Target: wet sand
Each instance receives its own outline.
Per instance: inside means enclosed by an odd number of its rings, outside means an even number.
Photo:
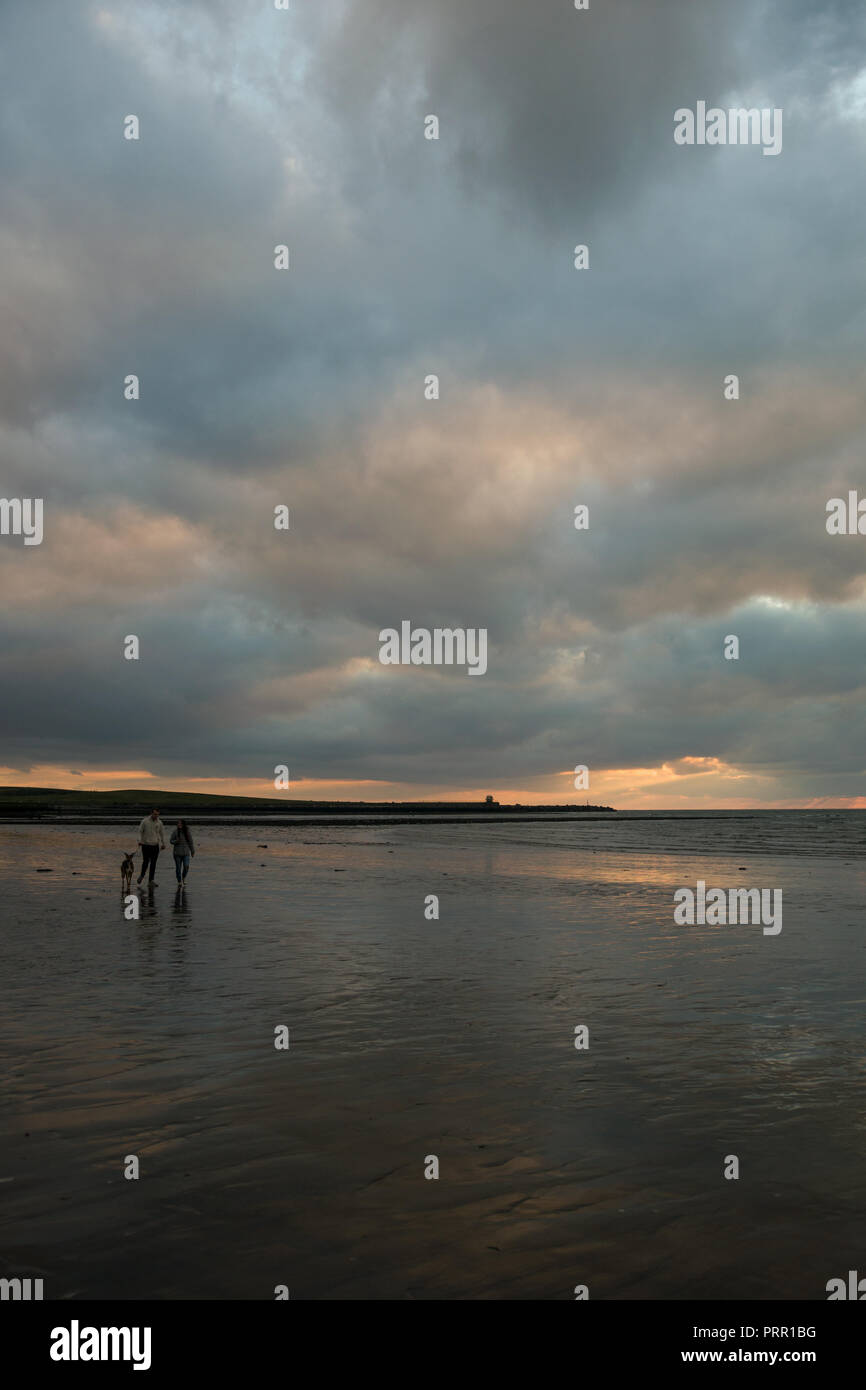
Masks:
[[[288,1284],[293,1299],[570,1299],[579,1282],[596,1298],[824,1299],[826,1280],[862,1266],[865,1242],[863,819],[847,839],[828,818],[819,834],[795,821],[707,832],[636,825],[612,838],[607,826],[202,827],[185,897],[176,899],[171,856],[161,855],[157,886],[138,923],[124,920],[118,862],[135,837],[114,826],[0,827],[2,890],[3,1157],[0,1163],[0,1273],[43,1276],[46,1298],[272,1298],[275,1284]],[[672,892],[701,878],[723,885],[782,888],[785,927],[774,939],[755,927],[676,927]],[[739,1155],[741,1179],[723,1179],[724,1156]],[[125,1155],[140,1156],[140,1180],[123,1179]],[[274,1050],[274,1028],[291,1028],[290,1051]],[[425,920],[424,898],[440,895],[440,920]],[[577,1024],[591,1029],[587,1053],[572,1045]],[[438,1156],[439,1181],[424,1180],[425,1157]]]

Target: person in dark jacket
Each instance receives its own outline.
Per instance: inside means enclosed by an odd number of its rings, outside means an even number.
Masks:
[[[192,834],[186,822],[182,819],[177,821],[176,829],[171,834],[170,841],[173,851],[177,881],[180,885],[185,881],[189,870],[190,860],[195,854],[195,849]]]

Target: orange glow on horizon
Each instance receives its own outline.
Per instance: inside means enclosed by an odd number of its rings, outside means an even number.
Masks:
[[[783,797],[775,781],[726,764],[713,757],[687,757],[656,767],[591,771],[589,791],[576,792],[571,784],[563,786],[562,778],[573,778],[573,769],[534,779],[528,786],[498,787],[493,784],[475,788],[432,787],[370,779],[293,778],[288,792],[277,792],[269,780],[225,777],[171,777],[141,769],[86,768],[75,771],[55,765],[39,765],[24,771],[6,767],[0,768],[0,787],[37,787],[76,791],[144,790],[199,793],[292,801],[319,800],[483,803],[489,793],[499,803],[524,806],[601,804],[624,810],[866,809],[866,796]]]

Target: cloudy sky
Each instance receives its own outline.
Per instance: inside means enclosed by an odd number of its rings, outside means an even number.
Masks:
[[[826,501],[866,487],[866,253],[866,11],[859,0],[593,0],[585,13],[564,0],[296,0],[285,13],[268,0],[5,0],[0,26],[0,496],[44,498],[44,543],[0,536],[0,781],[15,784],[272,792],[275,765],[288,764],[297,797],[604,800],[621,807],[866,805],[866,535],[828,536]],[[407,619],[417,626],[487,628],[488,672],[380,665],[378,631]],[[782,108],[783,151],[674,144],[674,110],[697,104]],[[574,791],[574,765],[590,767],[590,792]],[[574,270],[574,245],[589,245],[590,269]],[[276,505],[290,506],[291,530],[274,530]],[[124,399],[124,377],[140,376],[140,400]],[[724,378],[739,375],[740,400],[724,399]],[[276,245],[290,247],[290,270],[274,269]],[[576,505],[589,506],[589,530],[574,530]],[[128,634],[140,638],[139,661],[122,656]],[[424,378],[439,376],[440,399],[424,399]],[[727,635],[739,636],[739,661],[722,656]],[[140,118],[140,140],[123,137],[128,114]],[[439,118],[439,141],[423,138],[429,114]]]

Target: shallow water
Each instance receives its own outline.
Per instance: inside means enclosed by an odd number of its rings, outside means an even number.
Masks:
[[[145,891],[140,922],[124,920],[118,863],[135,836],[121,826],[0,827],[4,1151],[0,1163],[0,1274],[42,1275],[49,1298],[270,1298],[279,1283],[295,1298],[568,1299],[579,1282],[596,1298],[825,1298],[826,1280],[862,1267],[866,1248],[863,988],[864,814],[828,811],[565,824],[201,827],[187,893],[177,901],[170,856],[162,855],[152,902]],[[701,878],[709,885],[782,889],[784,929],[773,938],[756,926],[675,926],[672,892]],[[290,1027],[290,1051],[274,1050],[274,1028]],[[440,895],[440,920],[425,920],[424,898]],[[140,1180],[123,1179],[127,1154],[140,1157]],[[590,1050],[574,1050],[574,1028],[589,1026]],[[439,1157],[439,1181],[424,1180],[425,1156]],[[728,1154],[740,1159],[738,1181],[722,1176]]]

